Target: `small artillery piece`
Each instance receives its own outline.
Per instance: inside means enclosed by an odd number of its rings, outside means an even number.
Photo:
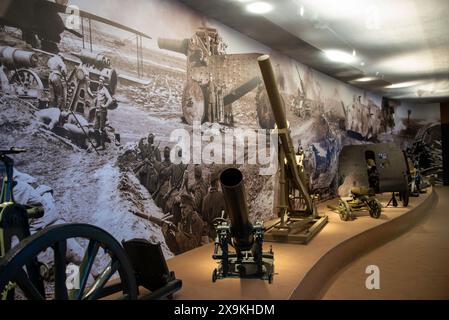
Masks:
[[[235,168],[228,168],[221,173],[220,180],[225,200],[226,211],[230,219],[230,224],[222,218],[216,219],[216,228],[217,236],[215,241],[215,245],[213,259],[220,260],[218,268],[214,269],[212,276],[213,283],[218,279],[229,277],[257,277],[272,282],[274,273],[274,254],[271,249],[267,252],[263,252],[264,231],[263,222],[258,222],[253,225],[249,222],[245,194],[243,178],[241,171]],[[235,247],[235,252],[230,252],[229,246]]]
[[[93,122],[95,117],[94,101],[100,77],[105,78],[105,85],[111,94],[114,95],[117,85],[117,72],[111,66],[110,60],[106,55],[99,53],[93,53],[83,49],[80,53],[71,53],[81,61],[72,60],[79,64],[72,70],[67,79],[66,109],[82,114],[89,122]],[[114,99],[114,103],[107,108],[111,109],[116,109],[117,103]]]
[[[226,46],[215,28],[199,28],[195,34],[189,39],[180,40],[160,38],[158,42],[159,48],[182,54],[187,57],[187,80],[184,86],[182,100],[182,110],[184,119],[188,124],[209,122],[215,122],[232,126],[234,122],[232,104],[257,88],[256,99],[256,105],[259,123],[262,128],[270,128],[274,125],[265,92],[263,88],[255,61],[260,54],[256,53],[242,54],[226,54]]]
[[[31,69],[37,67],[38,63],[38,57],[34,52],[7,46],[0,46],[0,62],[6,68],[6,72],[10,75],[5,75],[8,79],[10,88],[8,93],[15,95],[23,99],[37,99],[41,105],[47,102],[45,95],[45,88],[40,76]],[[5,87],[3,90],[7,90]]]
[[[279,219],[266,223],[266,233],[265,238],[269,241],[294,242],[306,244],[324,227],[328,220],[327,216],[319,216],[316,209],[315,196],[310,195],[307,184],[303,166],[298,159],[295,151],[285,113],[283,100],[279,92],[269,55],[263,55],[258,58],[258,61],[268,95],[269,100],[275,121],[281,147],[278,154],[279,158],[279,185],[277,189],[279,202],[278,207],[278,213]]]
[[[354,219],[354,211],[369,211],[370,216],[377,219],[381,214],[382,206],[375,196],[376,193],[392,192],[392,197],[387,206],[391,203],[393,206],[397,206],[396,194],[399,194],[399,198],[405,208],[408,204],[409,199],[408,178],[408,170],[406,158],[402,150],[394,144],[367,144],[365,145],[352,145],[343,147],[340,153],[339,160],[338,178],[341,183],[338,189],[339,199],[339,203],[338,207],[330,207],[338,212],[342,220],[346,221]]]
[[[354,213],[358,211],[369,211],[370,216],[376,219],[380,217],[381,213],[382,206],[378,199],[375,196],[375,192],[373,188],[365,187],[356,187],[351,189],[351,194],[347,197],[339,197],[339,205],[336,207],[329,206],[329,208],[335,210],[339,213],[341,220],[345,221],[354,220]]]
[[[13,160],[8,155],[25,152],[25,149],[0,150],[0,164],[4,163],[4,178],[2,183],[0,211],[0,300],[13,300],[17,297],[33,300],[44,300],[50,298],[58,300],[92,300],[106,298],[129,299],[159,299],[170,298],[177,291],[181,289],[182,283],[168,268],[159,243],[155,245],[143,239],[134,239],[120,243],[111,235],[98,227],[86,224],[63,224],[47,227],[31,235],[28,220],[42,217],[45,213],[41,205],[27,206],[15,203],[13,195]],[[80,261],[69,261],[70,244],[76,239],[82,240],[86,247]],[[77,273],[71,288],[68,283],[67,271],[71,264],[76,267]],[[151,292],[139,297],[139,285]],[[93,272],[97,261],[101,268],[93,278]],[[12,241],[16,238],[20,241],[16,244]]]

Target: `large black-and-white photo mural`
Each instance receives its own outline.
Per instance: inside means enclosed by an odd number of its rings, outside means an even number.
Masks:
[[[119,240],[141,238],[160,243],[167,259],[214,240],[213,220],[221,216],[225,206],[218,179],[222,168],[236,166],[244,173],[250,219],[268,220],[276,216],[275,189],[276,171],[265,170],[270,164],[253,153],[254,136],[259,143],[275,125],[257,62],[257,56],[270,53],[296,150],[305,152],[304,165],[311,191],[320,195],[320,201],[335,197],[338,184],[337,173],[339,152],[344,145],[383,142],[395,142],[418,163],[424,175],[434,183],[441,183],[442,165],[439,105],[427,105],[425,111],[413,104],[393,100],[344,84],[278,53],[213,20],[201,16],[175,1],[159,0],[106,1],[78,0],[61,1],[27,0],[7,0],[0,3],[0,133],[1,149],[24,148],[28,152],[15,155],[15,198],[20,203],[41,202],[45,208],[45,216],[32,222],[32,230],[66,222],[89,223],[103,228]],[[83,244],[71,243],[72,252],[75,257]],[[227,138],[235,143],[225,143]]]

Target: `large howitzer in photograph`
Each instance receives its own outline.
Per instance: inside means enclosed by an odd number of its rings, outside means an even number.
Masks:
[[[159,48],[184,55],[188,59],[186,68],[187,78],[184,86],[182,98],[182,111],[185,122],[189,124],[196,122],[205,123],[203,122],[219,123],[230,126],[234,125],[233,103],[238,101],[257,88],[255,96],[255,101],[259,125],[263,128],[272,128],[273,123],[271,112],[255,61],[260,54],[256,53],[240,54],[226,54],[227,46],[214,28],[207,28],[201,27],[191,38],[183,39],[176,39],[158,38],[158,44]]]
[[[266,252],[263,251],[264,234],[264,227],[262,222],[251,223],[249,219],[243,176],[242,172],[235,168],[228,168],[223,171],[220,176],[220,181],[225,201],[226,212],[229,218],[230,224],[222,218],[216,219],[216,228],[217,236],[215,241],[215,245],[213,259],[219,260],[219,266],[213,270],[212,281],[228,277],[247,277],[260,278],[272,282],[274,274],[274,254],[271,248]],[[230,247],[234,248],[236,252],[230,252]]]
[[[38,106],[42,107],[48,101],[45,96],[45,81],[33,68],[37,67],[39,58],[34,51],[25,50],[7,46],[0,46],[0,61],[4,68],[0,72],[3,73],[1,81],[2,81],[2,89],[5,93],[18,96],[19,98],[28,100],[31,99],[38,101]]]
[[[279,92],[270,58],[267,54],[258,58],[258,61],[267,92],[272,111],[273,116],[275,120],[280,146],[278,156],[279,183],[276,187],[277,191],[278,207],[278,219],[266,223],[266,233],[265,238],[270,241],[292,242],[306,244],[324,227],[328,220],[327,215],[319,216],[316,206],[316,196],[310,194],[302,162],[304,155],[295,153],[294,145],[291,137],[289,125],[287,121],[283,100]]]

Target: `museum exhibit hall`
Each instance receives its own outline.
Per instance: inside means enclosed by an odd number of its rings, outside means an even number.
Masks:
[[[449,1],[443,0],[61,0],[0,0],[0,305],[16,310],[22,300],[109,300],[141,300],[169,319],[239,317],[280,318],[300,300],[344,301],[415,300],[449,300],[449,18]]]

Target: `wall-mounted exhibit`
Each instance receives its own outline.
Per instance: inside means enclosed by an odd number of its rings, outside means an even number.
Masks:
[[[0,174],[2,178],[0,216],[0,299],[98,299],[106,297],[138,299],[138,286],[145,288],[144,299],[227,299],[236,298],[231,288],[227,296],[222,289],[236,283],[227,277],[248,278],[261,286],[291,281],[288,294],[276,296],[267,293],[266,298],[287,299],[310,280],[304,275],[338,244],[362,233],[369,235],[373,230],[432,201],[434,187],[444,183],[440,103],[393,99],[378,92],[365,90],[333,78],[190,8],[180,1],[169,0],[96,1],[3,0],[0,5]],[[304,255],[310,259],[301,274],[288,272],[287,254]],[[353,226],[369,212],[371,225]],[[208,289],[198,296],[191,286],[204,284]],[[333,240],[336,225],[349,233]],[[318,289],[309,285],[311,294],[296,297],[314,298]],[[260,292],[247,294],[247,298],[263,298]],[[206,261],[197,269],[189,263]],[[214,296],[214,287],[222,293]]]

